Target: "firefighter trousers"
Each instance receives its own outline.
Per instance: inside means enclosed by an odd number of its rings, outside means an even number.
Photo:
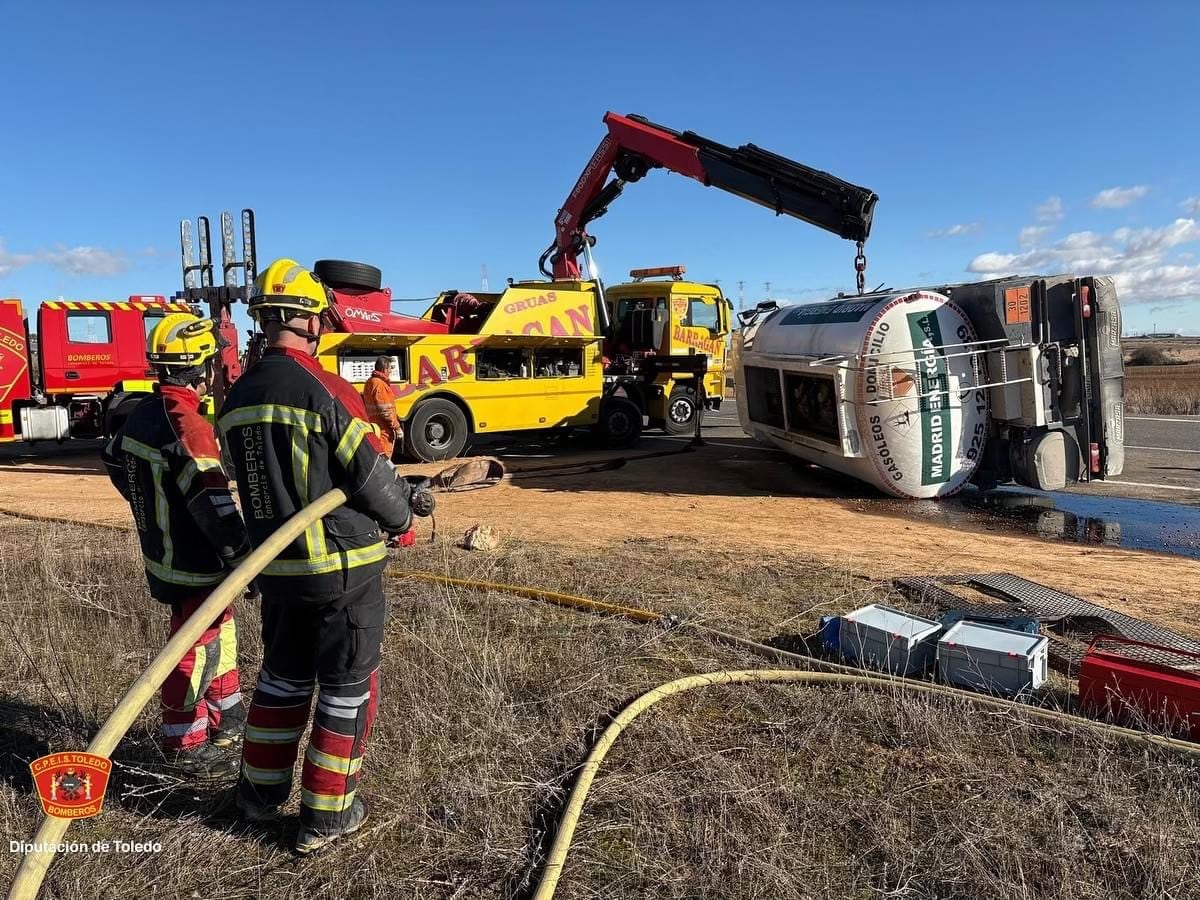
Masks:
[[[252,803],[271,806],[282,804],[290,794],[295,763],[315,691],[317,708],[301,774],[301,824],[331,831],[342,825],[353,804],[365,748],[378,703],[380,661],[386,608],[382,587],[382,565],[372,565],[369,573],[352,572],[345,589],[332,596],[305,595],[302,587],[285,591],[262,584],[263,665],[248,713],[239,790]]]
[[[227,608],[202,634],[164,681],[161,691],[162,731],[163,746],[169,750],[189,750],[201,745],[219,730],[239,731],[245,716],[240,689],[237,665],[237,637],[232,608]],[[173,636],[208,595],[202,594],[172,605],[169,633]]]

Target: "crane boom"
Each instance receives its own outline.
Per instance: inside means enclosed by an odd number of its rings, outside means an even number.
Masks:
[[[651,168],[664,168],[726,191],[773,210],[777,215],[788,214],[849,240],[861,242],[869,236],[876,193],[750,144],[732,148],[689,131],[677,132],[636,115],[624,116],[608,111],[603,120],[608,130],[556,216],[554,241],[541,257],[540,267],[545,275],[566,280],[580,277],[578,257],[593,240],[585,231],[588,224],[603,214],[627,184],[641,179]]]

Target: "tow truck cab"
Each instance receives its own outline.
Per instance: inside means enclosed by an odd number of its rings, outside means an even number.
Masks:
[[[612,338],[605,343],[610,374],[638,374],[649,360],[665,357],[705,355],[707,362],[704,383],[704,409],[718,409],[723,398],[732,307],[718,286],[683,280],[684,266],[630,270],[631,282],[606,288],[605,295],[612,327]],[[660,427],[672,434],[691,434],[698,400],[692,377],[681,378],[669,369],[660,369],[646,375],[649,383],[644,388],[646,413],[652,427]]]

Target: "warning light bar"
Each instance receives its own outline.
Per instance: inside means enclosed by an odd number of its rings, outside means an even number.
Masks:
[[[686,271],[686,267],[682,265],[635,269],[630,270],[630,277],[637,281],[641,280],[648,277],[669,276],[676,280],[681,280]]]

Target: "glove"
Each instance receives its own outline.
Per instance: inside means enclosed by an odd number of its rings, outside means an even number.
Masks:
[[[436,506],[434,496],[430,490],[422,490],[411,495],[409,503],[413,514],[420,517],[428,517],[432,515]]]
[[[428,517],[432,515],[436,505],[432,490],[432,483],[428,477],[419,475],[404,475],[404,480],[408,484],[410,492],[409,505],[414,515],[421,517]]]
[[[253,580],[247,585],[245,592],[244,599],[254,601],[261,601],[261,592],[255,579]]]

